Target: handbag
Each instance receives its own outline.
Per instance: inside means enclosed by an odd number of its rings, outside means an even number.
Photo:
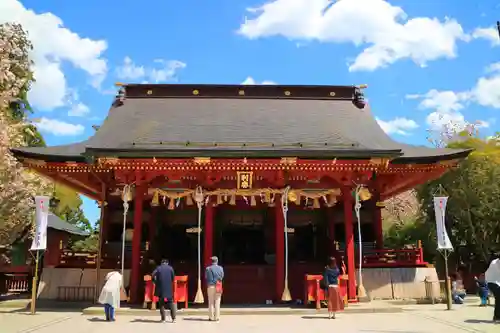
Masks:
[[[222,281],[216,281],[215,287],[216,293],[222,294],[223,290]]]

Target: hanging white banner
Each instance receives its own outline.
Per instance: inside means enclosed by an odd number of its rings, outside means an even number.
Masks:
[[[35,213],[35,218],[36,228],[31,248],[30,250],[34,251],[41,250],[45,250],[47,246],[47,229],[50,197],[45,196],[36,196],[35,199],[36,210]]]
[[[453,251],[453,245],[452,245],[446,230],[445,220],[446,204],[447,206],[448,197],[434,197],[434,206],[436,222],[437,242],[438,247],[436,248],[439,250],[448,250]]]

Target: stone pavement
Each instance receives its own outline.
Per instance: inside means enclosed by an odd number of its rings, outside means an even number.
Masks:
[[[65,332],[78,333],[122,333],[138,331],[153,333],[161,332],[180,333],[202,331],[206,333],[236,331],[240,333],[257,333],[261,332],[288,333],[321,332],[331,329],[338,330],[344,333],[457,333],[461,332],[482,333],[500,333],[500,324],[493,324],[491,320],[493,308],[482,308],[472,305],[457,306],[451,311],[446,311],[444,305],[414,305],[399,313],[392,313],[338,314],[338,318],[334,320],[328,320],[324,312],[310,315],[233,315],[222,317],[219,323],[207,322],[205,315],[179,317],[177,323],[159,323],[158,318],[152,317],[118,316],[116,322],[112,323],[104,322],[101,317],[82,315],[76,312],[42,312],[34,316],[22,313],[0,313],[0,333],[61,333]]]

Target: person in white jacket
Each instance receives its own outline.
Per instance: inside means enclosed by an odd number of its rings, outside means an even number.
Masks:
[[[106,321],[115,321],[115,309],[120,308],[120,299],[123,280],[121,274],[116,271],[112,271],[106,275],[105,282],[98,301],[99,303],[104,305]]]
[[[499,323],[500,323],[500,259],[497,258],[491,261],[489,267],[485,273],[485,279],[488,284],[489,289],[493,295],[495,300],[494,314],[493,321]]]

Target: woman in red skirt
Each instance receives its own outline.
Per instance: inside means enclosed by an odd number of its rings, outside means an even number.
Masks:
[[[336,312],[344,310],[344,304],[340,293],[339,286],[339,281],[340,271],[337,265],[335,257],[330,257],[329,262],[325,269],[323,276],[324,285],[327,290],[329,319],[335,319]]]

